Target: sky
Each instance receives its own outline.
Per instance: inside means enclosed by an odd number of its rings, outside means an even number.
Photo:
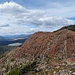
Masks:
[[[27,34],[31,34],[35,32],[42,31],[47,31],[45,32],[49,31],[48,32],[54,31],[62,27],[67,25],[71,25],[75,24],[75,0],[0,0],[0,35],[14,35]]]

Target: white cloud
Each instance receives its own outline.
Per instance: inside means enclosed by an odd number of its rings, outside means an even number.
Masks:
[[[61,16],[61,17],[67,17],[68,18],[68,17],[75,17],[75,0],[62,0],[62,1],[61,0],[58,0],[56,1],[56,0],[54,2],[48,2],[48,4],[45,6],[48,7],[48,9],[46,13],[49,14],[51,16],[52,15],[52,16]],[[51,0],[52,1],[52,0]],[[50,7],[50,8],[49,7]],[[51,11],[50,11],[51,10]],[[50,13],[50,14],[49,14]]]
[[[51,16],[53,12],[55,14],[54,9],[48,10],[50,9],[46,10],[44,10],[38,9],[40,10],[31,9],[27,9],[24,7],[14,2],[5,2],[4,4],[0,4],[0,15],[1,13],[0,18],[0,35],[11,34],[21,34],[30,33],[38,31],[52,31],[58,29],[63,26],[71,24],[74,24],[74,21],[64,18],[60,17],[58,17],[55,15],[53,17]],[[56,10],[56,14],[58,12],[57,8]],[[60,12],[61,14],[61,11]],[[60,13],[59,15],[60,16]]]

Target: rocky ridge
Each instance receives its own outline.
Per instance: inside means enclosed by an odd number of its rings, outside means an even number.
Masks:
[[[22,74],[27,75],[25,74],[30,75],[30,74],[33,75],[47,75],[45,74],[54,75],[74,75],[75,69],[75,32],[67,29],[63,29],[53,32],[39,32],[35,33],[26,40],[22,46],[17,48],[14,50],[13,50],[4,57],[1,59],[0,60],[0,72],[3,74],[7,74],[7,75],[11,72],[10,71],[17,67],[18,68],[22,68],[22,67],[27,65],[29,63],[33,63],[34,61],[38,61],[36,62],[36,66],[33,70],[31,69],[26,73],[24,73],[25,71],[20,74],[15,74],[18,75],[24,75]]]

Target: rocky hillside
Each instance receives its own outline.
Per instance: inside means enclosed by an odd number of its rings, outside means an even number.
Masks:
[[[1,74],[6,75],[4,74],[9,75],[13,75],[13,73],[15,73],[14,75],[49,75],[47,74],[52,75],[73,75],[75,72],[75,32],[64,28],[64,29],[59,30],[54,32],[39,32],[35,33],[26,40],[22,46],[17,48],[14,50],[13,50],[4,57],[0,59],[0,70]]]
[[[20,48],[19,47],[15,53],[12,53],[16,56],[14,57],[22,57],[26,55],[30,55],[28,56],[33,57],[35,58],[36,56],[36,58],[41,55],[41,56],[45,56],[46,55],[50,57],[56,57],[56,56],[60,58],[60,59],[64,59],[71,58],[75,57],[75,49],[74,51],[75,47],[75,32],[65,29],[55,32],[49,33],[51,32],[38,32],[34,34],[27,40],[25,42]]]

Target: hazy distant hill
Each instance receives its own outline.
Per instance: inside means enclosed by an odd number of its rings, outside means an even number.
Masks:
[[[0,41],[2,41],[6,40],[4,37],[0,36]]]
[[[12,43],[22,43],[28,38],[23,38],[25,39],[19,39],[13,40],[15,39],[11,40],[13,39],[9,40],[4,40],[2,41],[1,39],[0,44],[0,46],[5,46]]]
[[[16,44],[24,43],[24,41],[31,35],[9,35],[11,36],[6,36],[0,37],[0,54],[2,54],[8,51],[10,51],[15,48],[19,46]],[[17,46],[12,46],[14,44]]]
[[[5,46],[12,43],[22,43],[31,35],[9,35],[11,36],[6,36],[0,37],[0,46]]]

